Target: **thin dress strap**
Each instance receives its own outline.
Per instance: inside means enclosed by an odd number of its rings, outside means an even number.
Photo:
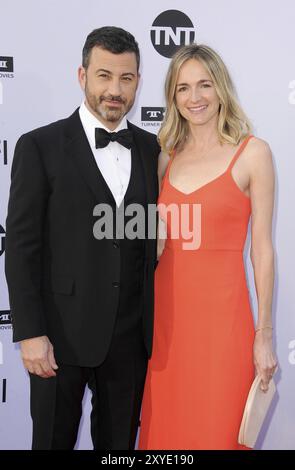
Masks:
[[[236,152],[230,163],[228,168],[227,170],[229,173],[240,155],[243,151],[249,141],[252,137],[254,137],[253,135],[249,135],[249,136],[245,138],[245,139],[239,147]]]

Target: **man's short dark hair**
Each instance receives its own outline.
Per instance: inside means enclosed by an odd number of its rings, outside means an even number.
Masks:
[[[139,69],[140,61],[140,54],[138,44],[132,34],[121,28],[110,26],[106,26],[94,30],[87,36],[82,53],[82,66],[87,69],[89,62],[92,49],[97,46],[114,54],[120,54],[126,52],[136,53],[137,69]]]

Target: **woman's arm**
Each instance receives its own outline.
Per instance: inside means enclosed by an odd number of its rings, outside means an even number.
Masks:
[[[256,372],[262,377],[262,389],[267,391],[269,381],[275,370],[277,363],[272,348],[272,304],[274,277],[274,253],[272,243],[272,221],[274,198],[274,172],[271,152],[267,143],[256,138],[249,146],[250,194],[252,210],[251,257],[251,261],[253,266],[258,305],[258,317],[254,345],[254,363],[256,368]]]

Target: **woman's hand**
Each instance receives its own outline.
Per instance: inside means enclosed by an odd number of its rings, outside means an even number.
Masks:
[[[262,379],[261,384],[261,390],[265,392],[268,390],[269,382],[273,375],[277,367],[277,361],[274,354],[272,344],[272,329],[268,328],[264,328],[256,331],[256,332],[253,350],[254,354],[254,361],[256,372]]]

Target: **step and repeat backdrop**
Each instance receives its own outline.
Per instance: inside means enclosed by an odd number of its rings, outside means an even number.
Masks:
[[[233,0],[170,0],[150,1],[127,0],[120,2],[116,0],[42,0],[0,0],[0,449],[29,449],[31,444],[31,422],[29,408],[29,381],[20,359],[19,347],[13,343],[9,301],[4,273],[6,212],[9,192],[11,164],[16,141],[22,133],[69,115],[79,106],[83,98],[77,79],[77,69],[81,62],[81,52],[87,34],[95,28],[105,25],[120,26],[134,34],[140,46],[142,59],[141,70],[142,77],[135,105],[129,116],[130,120],[144,129],[157,133],[163,119],[164,107],[163,83],[171,55],[179,46],[193,41],[207,44],[219,52],[228,66],[236,86],[240,100],[254,127],[254,133],[268,142],[272,148],[276,175],[276,196],[273,235],[276,257],[276,277],[273,308],[274,318],[275,345],[280,368],[276,376],[278,392],[257,443],[257,449],[295,449],[295,308],[294,257],[295,223],[294,213],[295,195],[295,34],[294,28],[295,12],[294,0],[277,1],[273,0],[249,0],[245,2]],[[88,449],[92,448],[89,429],[90,395],[87,390],[84,399],[83,417],[76,449]],[[245,252],[245,262],[254,317],[257,309],[253,272],[249,256],[249,238]]]

